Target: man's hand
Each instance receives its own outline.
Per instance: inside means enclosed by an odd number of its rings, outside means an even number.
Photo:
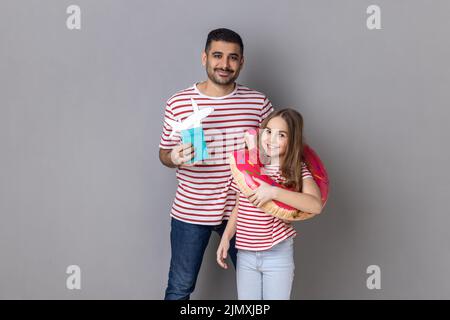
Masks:
[[[196,165],[193,163],[186,163],[195,157],[194,148],[191,142],[187,144],[182,144],[178,145],[172,149],[160,149],[159,153],[159,157],[161,162],[168,167],[173,168],[177,167],[182,166],[190,167]]]
[[[194,158],[195,154],[194,153],[194,148],[191,142],[190,143],[178,145],[174,148],[173,148],[170,154],[171,159],[172,163],[176,166],[192,166],[195,164],[188,164],[187,162]]]

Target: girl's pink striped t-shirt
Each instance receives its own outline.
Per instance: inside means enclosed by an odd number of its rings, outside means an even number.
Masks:
[[[231,177],[228,184],[231,190],[234,190],[239,196],[238,212],[236,230],[236,249],[255,251],[267,250],[284,240],[296,236],[296,232],[292,224],[286,223],[282,220],[266,213],[257,207],[255,207],[239,189],[233,177]],[[265,174],[269,176],[278,183],[285,182],[285,179],[281,174],[279,166],[275,165],[265,165]],[[306,165],[302,162],[302,179],[313,178]]]

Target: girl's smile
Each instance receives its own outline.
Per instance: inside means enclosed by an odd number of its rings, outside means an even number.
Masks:
[[[286,121],[281,117],[274,117],[268,122],[266,127],[262,133],[262,147],[267,156],[271,158],[271,162],[278,162],[276,158],[281,157],[285,154],[287,147],[288,140],[287,135],[288,130]]]

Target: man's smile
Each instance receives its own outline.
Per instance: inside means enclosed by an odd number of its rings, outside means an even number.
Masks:
[[[227,77],[232,74],[232,71],[231,70],[215,69],[216,73],[220,76],[223,77]]]

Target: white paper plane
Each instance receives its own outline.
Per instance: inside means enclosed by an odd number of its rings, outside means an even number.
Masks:
[[[211,107],[206,107],[200,110],[199,109],[197,103],[191,97],[191,101],[193,109],[193,113],[181,122],[182,121],[174,121],[169,119],[165,119],[172,128],[172,131],[169,137],[170,139],[175,132],[180,132],[180,131],[201,126],[201,120],[205,118],[215,110]]]

